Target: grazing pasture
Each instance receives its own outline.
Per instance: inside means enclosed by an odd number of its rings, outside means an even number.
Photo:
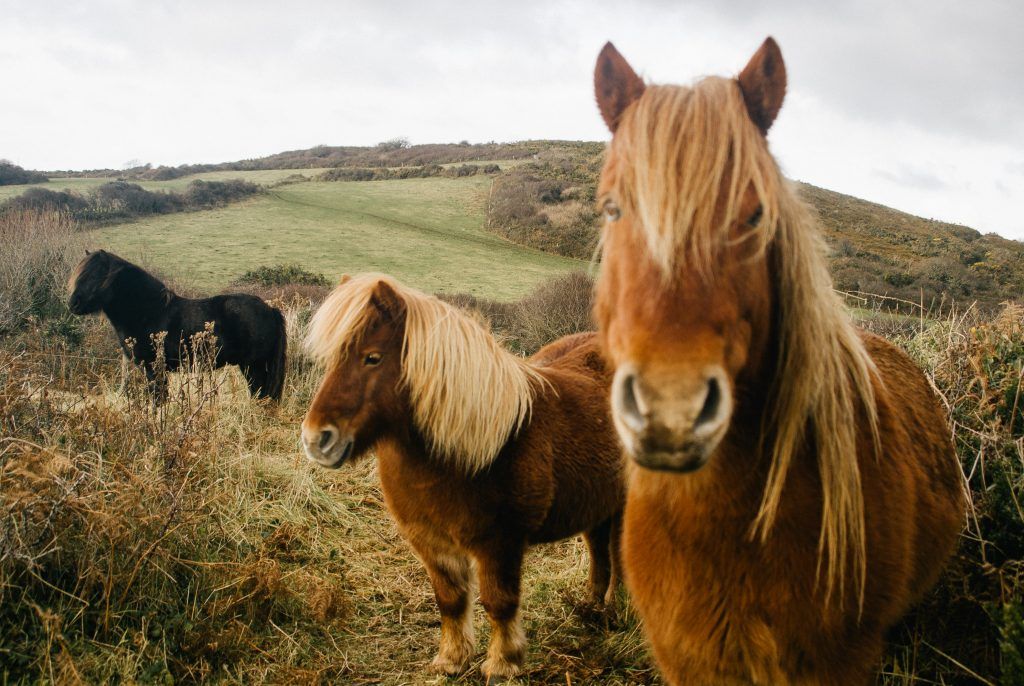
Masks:
[[[418,288],[429,291],[460,291],[506,300],[518,298],[548,277],[587,266],[585,262],[541,252],[505,241],[485,230],[485,203],[491,180],[483,175],[456,179],[434,178],[362,182],[306,182],[273,188],[264,196],[210,211],[147,217],[134,222],[114,225],[89,232],[88,241],[95,247],[108,248],[130,259],[140,257],[151,266],[178,274],[201,289],[222,289],[248,269],[280,263],[296,263],[333,279],[345,272],[379,271],[389,273]]]

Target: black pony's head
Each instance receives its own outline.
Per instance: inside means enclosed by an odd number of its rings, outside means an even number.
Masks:
[[[82,315],[90,314],[100,311],[110,300],[112,283],[117,274],[126,263],[120,258],[103,250],[98,250],[87,254],[71,274],[68,284],[70,294],[68,304],[69,309],[73,314]]]

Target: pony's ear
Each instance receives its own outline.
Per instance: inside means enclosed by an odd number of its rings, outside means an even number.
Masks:
[[[737,78],[750,118],[763,134],[767,134],[782,105],[787,85],[786,68],[778,45],[773,38],[768,37],[757,51]]]
[[[87,256],[91,254],[89,250],[87,249],[85,249],[85,255]]]
[[[378,281],[373,290],[370,301],[377,310],[384,316],[389,318],[394,321],[398,321],[404,315],[406,307],[404,301],[398,293],[385,281]]]
[[[614,134],[620,122],[621,117],[626,108],[641,96],[645,88],[644,82],[634,71],[612,44],[608,41],[600,52],[595,67],[595,94],[598,106],[604,120],[610,131]]]
[[[344,285],[352,279],[351,275],[347,274],[343,274],[340,278],[337,285],[340,286]]]

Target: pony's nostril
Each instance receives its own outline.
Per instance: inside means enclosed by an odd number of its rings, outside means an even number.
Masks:
[[[646,423],[645,415],[640,405],[637,385],[638,381],[635,374],[628,374],[623,378],[619,388],[620,408],[623,418],[634,431],[642,431]]]
[[[721,403],[721,388],[717,378],[713,377],[708,380],[706,396],[702,407],[694,424],[696,430],[717,418],[719,413],[719,407]]]
[[[332,429],[329,429],[321,431],[319,439],[319,448],[322,452],[326,451],[335,440],[337,435],[336,431]]]

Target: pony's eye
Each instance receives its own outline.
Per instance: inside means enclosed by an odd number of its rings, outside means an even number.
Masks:
[[[382,359],[382,355],[379,353],[373,352],[375,353],[368,353],[364,358],[363,362],[365,366],[375,366],[379,364]]]
[[[603,211],[606,218],[609,222],[615,222],[620,218],[621,214],[619,207],[613,200],[607,200],[603,206]]]
[[[752,227],[756,227],[760,221],[762,217],[763,213],[763,208],[760,204],[752,215],[747,219],[747,224]]]

